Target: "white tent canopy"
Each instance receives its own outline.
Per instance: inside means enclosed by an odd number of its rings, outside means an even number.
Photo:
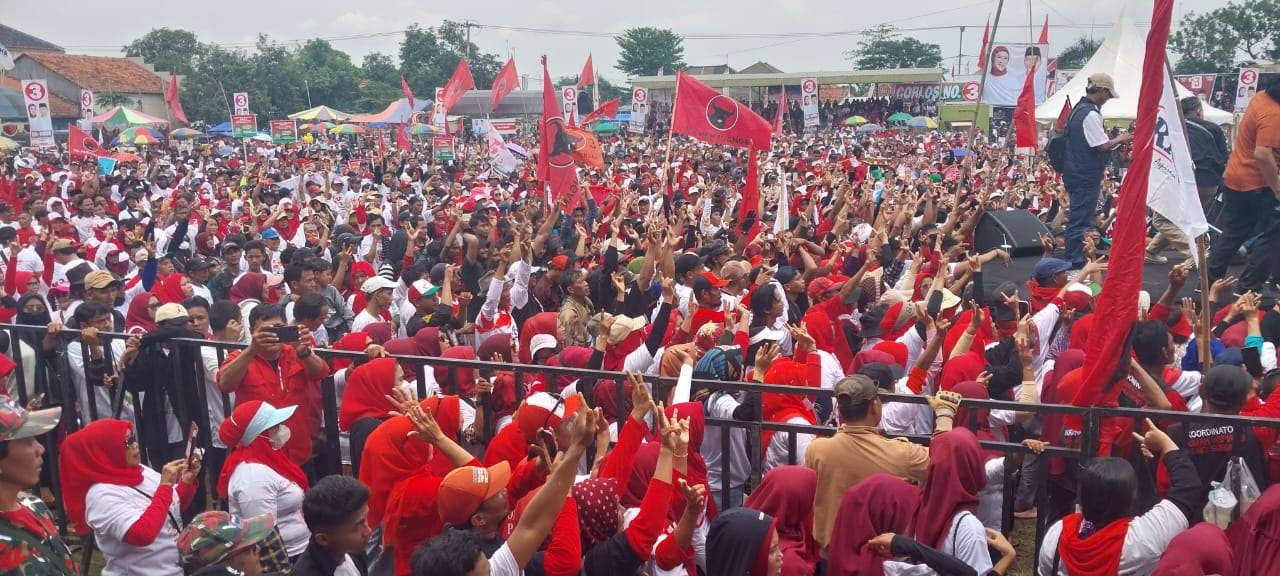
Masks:
[[[1139,31],[1129,15],[1127,6],[1100,47],[1078,73],[1037,107],[1035,114],[1037,121],[1047,124],[1056,121],[1062,109],[1065,98],[1069,97],[1073,106],[1084,95],[1089,76],[1102,71],[1112,76],[1119,96],[1107,102],[1102,111],[1104,120],[1136,120],[1146,41],[1146,34]],[[1212,107],[1206,103],[1203,110],[1205,119],[1218,124],[1234,124],[1234,118],[1231,113]],[[1175,87],[1179,99],[1194,95],[1179,83]]]

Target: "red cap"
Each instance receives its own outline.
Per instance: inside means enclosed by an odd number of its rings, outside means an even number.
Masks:
[[[477,512],[485,501],[497,495],[507,487],[511,476],[510,464],[506,461],[501,461],[491,467],[469,466],[456,469],[445,476],[438,489],[437,505],[441,520],[455,526],[466,526],[471,516]]]
[[[712,287],[722,287],[727,285],[730,281],[717,277],[714,273],[708,272],[703,272],[701,275],[709,281]]]
[[[807,293],[810,299],[811,303],[818,300],[827,292],[835,288],[836,284],[830,279],[826,277],[820,277],[813,280],[808,286]]]
[[[562,271],[567,269],[568,265],[568,256],[561,254],[563,255],[558,255],[553,258],[550,263],[551,267]]]

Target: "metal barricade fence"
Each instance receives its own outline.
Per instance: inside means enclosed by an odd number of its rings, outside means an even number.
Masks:
[[[57,476],[58,439],[100,416],[93,405],[75,412],[77,397],[66,352],[68,346],[82,346],[82,357],[90,356],[79,330],[64,329],[57,334],[54,348],[46,352],[40,344],[48,328],[0,323],[0,329],[9,335],[9,354],[17,366],[7,389],[25,406],[32,392],[45,395],[44,405],[63,405],[62,432],[43,437],[50,464],[49,490],[55,495],[55,509],[61,511],[60,486]],[[1280,420],[1139,409],[1090,407],[965,399],[964,405],[978,408],[1079,416],[1082,424],[1080,449],[1046,445],[1043,455],[1077,462],[1096,456],[1099,434],[1104,418],[1131,418],[1140,431],[1143,419],[1253,427],[1280,428]],[[394,356],[399,362],[413,366],[419,398],[426,395],[425,370],[444,366],[450,375],[439,385],[444,393],[457,394],[459,369],[474,369],[478,376],[491,377],[498,372],[512,373],[517,405],[526,397],[525,384],[535,374],[544,376],[550,392],[558,393],[557,380],[561,376],[578,380],[578,390],[590,390],[598,381],[613,380],[620,420],[625,420],[627,375],[620,372],[418,356]],[[732,453],[731,429],[745,429],[751,447],[747,455],[751,467],[750,486],[760,485],[764,431],[789,432],[789,464],[803,464],[803,455],[797,453],[797,433],[831,437],[837,430],[830,426],[762,422],[758,416],[752,422],[706,416],[704,425],[721,430],[721,455]],[[201,350],[212,349],[220,366],[231,352],[245,348],[242,343],[178,338],[167,343],[176,374],[184,362],[195,362],[196,382],[172,387],[180,405],[187,394],[196,394],[197,405],[207,406],[208,402],[220,402],[228,415],[232,407],[227,394],[208,398]],[[318,453],[317,469],[333,472],[342,471],[338,421],[338,398],[332,374],[321,382],[323,448]],[[763,393],[798,395],[829,401],[834,397],[831,390],[754,383],[694,380],[693,386],[754,396],[755,406],[762,406]],[[1037,467],[1035,503],[1041,512],[1037,521],[1036,553],[1047,527],[1044,511],[1047,500],[1048,465]],[[1006,533],[1013,528],[1014,466],[1005,466],[1002,525]],[[365,353],[318,349],[314,351],[329,363],[338,358],[350,359],[356,366],[370,359]],[[193,417],[199,431],[199,445],[208,451],[215,432],[205,412]],[[656,402],[675,387],[676,378],[645,376]],[[1023,444],[982,440],[982,449],[1002,452],[1009,456],[1029,452]],[[485,428],[482,438],[485,443],[496,433],[492,403],[480,402],[476,409],[484,411]],[[24,369],[23,346],[31,348],[36,362],[34,384],[28,387]],[[116,365],[108,343],[130,337],[122,333],[99,333],[109,365]],[[928,404],[925,397],[882,393],[881,401]],[[731,479],[731,459],[721,457],[720,478]],[[125,383],[117,379],[112,404],[118,410]],[[976,430],[978,410],[971,410],[969,421],[955,423]],[[913,443],[929,445],[930,436],[904,436]],[[720,507],[727,508],[730,503],[728,486],[724,486]]]

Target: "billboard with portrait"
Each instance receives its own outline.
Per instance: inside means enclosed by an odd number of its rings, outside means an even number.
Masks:
[[[1047,45],[1039,44],[1016,44],[996,43],[993,48],[984,80],[985,84],[982,103],[993,106],[1015,106],[1023,88],[1029,70],[1034,69],[1035,103],[1040,104],[1045,100],[1047,91],[1046,54]]]

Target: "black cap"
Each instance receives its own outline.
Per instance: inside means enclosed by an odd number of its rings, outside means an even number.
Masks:
[[[240,245],[232,242],[227,242],[222,245],[220,253],[224,255],[234,250],[241,250],[242,248]]]
[[[788,265],[784,265],[779,267],[774,276],[781,284],[785,284],[797,277],[801,273],[795,268]]]
[[[884,331],[881,327],[881,322],[886,315],[887,309],[881,306],[877,306],[870,309],[860,318],[860,325],[859,336],[865,339],[879,337],[883,335]]]
[[[875,383],[877,387],[883,390],[893,391],[897,382],[901,379],[904,374],[904,369],[896,364],[889,364],[881,362],[872,362],[860,368],[857,373],[868,377]]]
[[[214,264],[212,260],[206,258],[198,257],[188,261],[185,268],[189,272],[205,270],[213,267]]]
[[[82,263],[70,269],[65,274],[70,285],[83,285],[85,278],[93,269],[89,263]]]
[[[696,254],[690,253],[686,253],[680,255],[675,262],[675,274],[679,276],[697,268],[703,264],[703,258]]]

